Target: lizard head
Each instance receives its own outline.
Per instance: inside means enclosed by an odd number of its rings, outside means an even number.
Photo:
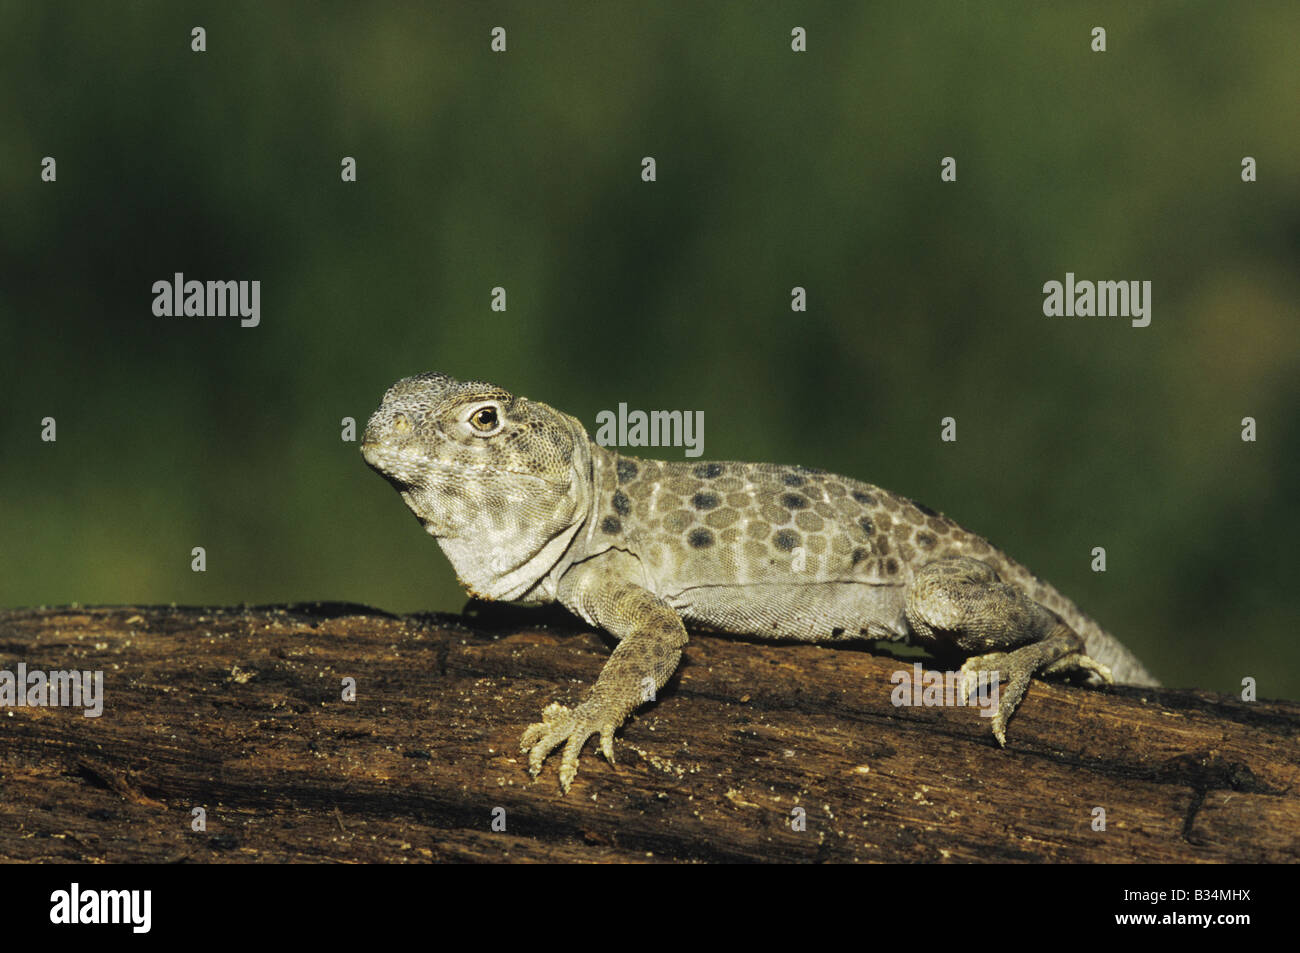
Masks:
[[[367,425],[360,448],[367,463],[394,486],[428,532],[438,539],[464,584],[477,595],[492,598],[517,598],[522,584],[535,584],[554,564],[585,516],[592,493],[589,439],[580,422],[540,402],[531,401],[485,381],[458,381],[440,373],[427,373],[401,380],[389,388]]]

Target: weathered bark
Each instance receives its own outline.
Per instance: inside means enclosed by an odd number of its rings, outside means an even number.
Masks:
[[[639,711],[619,734],[614,769],[589,744],[571,793],[559,796],[554,754],[539,779],[531,781],[517,749],[519,735],[549,701],[579,701],[609,653],[606,642],[563,615],[392,616],[349,604],[239,609],[128,607],[23,610],[0,613],[0,669],[103,669],[107,702],[99,719],[69,708],[0,709],[0,859],[31,861],[267,861],[544,860],[1294,862],[1300,859],[1300,804],[1294,782],[1300,758],[1300,705],[1283,702],[1244,703],[1205,692],[1119,689],[1108,693],[1036,681],[1010,726],[1006,750],[996,747],[985,719],[969,708],[893,707],[890,675],[911,663],[852,649],[763,644],[693,634],[682,668],[655,703]],[[207,833],[190,830],[194,807],[206,810]],[[356,679],[356,702],[340,700],[345,677]],[[806,811],[806,831],[791,829],[794,808]],[[495,808],[504,808],[505,831],[491,829]],[[1094,808],[1105,810],[1105,831],[1093,830]]]

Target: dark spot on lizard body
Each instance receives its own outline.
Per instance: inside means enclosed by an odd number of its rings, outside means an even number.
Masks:
[[[790,530],[780,530],[773,537],[773,543],[780,550],[787,552],[793,551],[799,544],[800,538],[797,532]]]
[[[707,511],[716,508],[720,503],[720,499],[716,494],[709,492],[697,492],[692,498],[692,504],[695,509],[702,511]]]
[[[691,531],[687,538],[690,545],[694,548],[699,549],[706,548],[713,545],[715,540],[713,534],[709,529],[699,528]]]

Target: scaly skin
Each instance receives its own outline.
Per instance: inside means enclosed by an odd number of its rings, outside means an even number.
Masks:
[[[613,764],[613,733],[636,707],[652,698],[674,672],[688,638],[684,623],[727,633],[817,642],[874,639],[909,641],[969,656],[962,673],[995,672],[1007,683],[991,726],[1000,745],[1009,719],[1034,675],[1082,673],[1095,683],[1157,684],[1136,658],[1059,592],[984,540],[931,509],[870,484],[803,467],[726,462],[666,462],[625,457],[595,444],[577,419],[484,382],[460,382],[432,372],[403,380],[389,389],[367,426],[361,450],[368,464],[391,482],[446,554],[466,589],[476,597],[528,604],[559,603],[620,640],[587,698],[574,709],[552,703],[520,739],[534,777],[551,751],[564,745],[558,780],[567,793],[585,742],[598,733],[605,758]]]

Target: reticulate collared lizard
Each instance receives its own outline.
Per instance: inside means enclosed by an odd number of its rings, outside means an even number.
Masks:
[[[630,713],[662,687],[676,669],[688,636],[684,623],[727,633],[822,643],[861,639],[906,641],[968,655],[963,676],[991,673],[1006,682],[991,724],[998,743],[1032,676],[1077,673],[1097,683],[1158,684],[1133,654],[1053,588],[983,539],[929,508],[876,486],[806,467],[728,462],[667,462],[627,457],[594,443],[578,419],[490,384],[427,373],[396,382],[368,422],[361,448],[366,462],[390,482],[444,551],[471,596],[524,604],[558,603],[620,640],[585,700],[573,709],[553,702],[520,739],[534,777],[551,751],[564,744],[558,780],[566,793],[577,772],[580,751],[598,733],[603,754],[613,764],[613,734]]]

